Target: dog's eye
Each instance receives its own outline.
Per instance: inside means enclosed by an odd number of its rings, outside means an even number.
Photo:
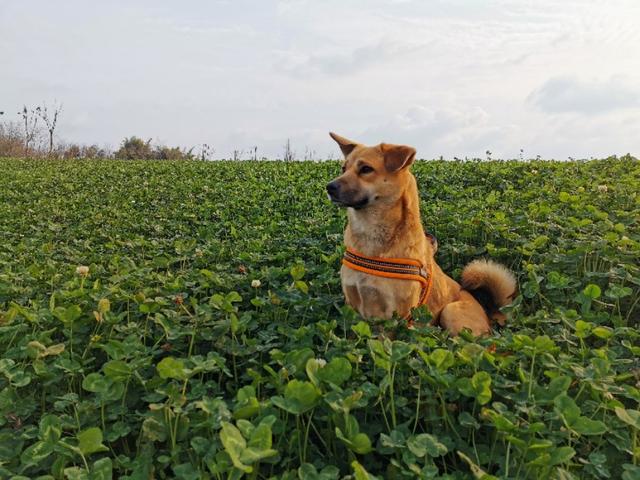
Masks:
[[[363,165],[359,170],[359,174],[365,174],[369,173],[374,172],[374,169],[371,167],[367,165]]]

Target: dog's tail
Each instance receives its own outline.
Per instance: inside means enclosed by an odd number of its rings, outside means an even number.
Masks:
[[[461,276],[461,286],[475,297],[485,310],[490,318],[503,326],[507,318],[500,310],[500,308],[510,304],[515,297],[517,290],[517,285],[516,280],[512,272],[502,265],[489,260],[474,260],[465,267]]]

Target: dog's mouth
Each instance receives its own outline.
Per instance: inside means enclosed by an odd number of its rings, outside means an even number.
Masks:
[[[330,195],[327,195],[333,204],[343,208],[354,208],[355,210],[359,210],[365,207],[369,202],[368,196],[356,201],[345,201],[334,197]]]

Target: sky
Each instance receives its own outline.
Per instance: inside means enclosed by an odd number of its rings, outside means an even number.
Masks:
[[[341,153],[328,135],[329,130],[363,144],[393,143],[414,145],[420,158],[484,157],[487,150],[496,158],[523,158],[586,158],[640,152],[640,0],[385,0],[252,0],[109,0],[0,0],[0,111],[5,110],[4,120],[19,120],[15,113],[23,105],[63,103],[58,132],[60,140],[117,147],[124,137],[134,135],[164,144],[199,147],[204,142],[213,147],[215,158],[229,158],[234,150],[247,152],[257,146],[258,157],[281,158],[287,138],[298,157],[339,158]]]

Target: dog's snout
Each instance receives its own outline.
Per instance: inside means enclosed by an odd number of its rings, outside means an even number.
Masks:
[[[329,183],[326,188],[329,195],[333,196],[337,194],[339,190],[339,186],[337,182],[335,181],[333,181]]]

